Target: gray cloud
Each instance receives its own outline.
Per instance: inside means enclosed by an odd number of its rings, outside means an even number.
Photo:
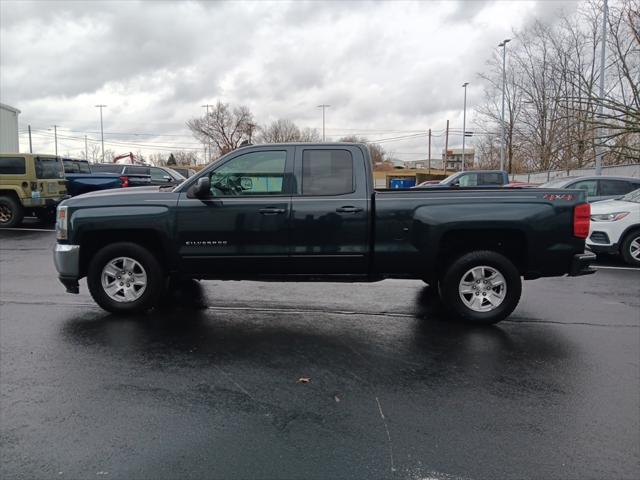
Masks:
[[[3,101],[22,109],[21,123],[43,128],[55,123],[74,131],[97,131],[96,103],[107,103],[105,129],[112,132],[155,133],[159,144],[174,142],[176,146],[195,146],[183,123],[202,112],[201,104],[219,100],[249,106],[260,123],[288,117],[302,126],[320,127],[319,103],[329,103],[328,123],[334,136],[351,131],[386,130],[442,129],[448,117],[452,123],[461,122],[462,81],[473,81],[499,39],[524,24],[531,13],[542,15],[551,8],[544,2],[519,10],[511,4],[487,1],[433,2],[197,2],[76,2],[25,2],[0,1],[0,93]],[[398,151],[424,148],[424,139],[388,146]],[[111,139],[149,142],[154,138],[111,135]],[[470,109],[481,90],[473,84],[470,89]],[[186,137],[160,137],[168,133]],[[497,12],[486,19],[488,9]]]

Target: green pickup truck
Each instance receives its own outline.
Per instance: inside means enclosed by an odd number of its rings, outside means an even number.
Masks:
[[[387,278],[420,279],[435,286],[452,315],[475,323],[494,323],[507,317],[518,304],[521,293],[521,279],[594,273],[588,266],[595,256],[584,252],[590,209],[581,190],[458,188],[430,190],[374,190],[371,161],[366,145],[347,143],[253,145],[233,151],[175,188],[151,187],[95,192],[65,200],[58,209],[57,236],[54,258],[60,279],[70,293],[78,293],[78,280],[86,276],[91,295],[102,308],[115,313],[139,312],[154,307],[168,287],[170,277],[296,281],[378,281]]]

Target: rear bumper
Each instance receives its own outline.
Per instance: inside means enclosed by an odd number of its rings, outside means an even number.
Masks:
[[[574,255],[571,264],[569,272],[569,276],[579,276],[591,274],[596,273],[596,269],[590,268],[590,264],[596,260],[596,255],[592,253],[585,253],[583,254],[578,254]]]
[[[610,254],[612,255],[620,253],[619,245],[614,243],[615,244],[609,245],[587,244],[587,248],[591,251],[597,254]]]
[[[79,293],[78,279],[80,275],[79,269],[80,261],[80,246],[76,245],[56,244],[54,251],[54,263],[61,282],[65,286],[68,293]]]

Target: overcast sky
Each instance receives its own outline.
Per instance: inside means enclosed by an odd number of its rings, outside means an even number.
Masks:
[[[29,123],[34,130],[34,152],[54,152],[52,125],[58,125],[59,153],[78,156],[84,148],[84,135],[99,141],[99,113],[96,104],[104,104],[105,146],[119,153],[140,150],[146,152],[202,148],[185,126],[186,121],[205,112],[201,105],[220,101],[249,106],[259,125],[280,118],[290,119],[302,127],[322,128],[320,103],[332,105],[327,111],[327,136],[332,139],[348,134],[366,135],[370,140],[390,138],[433,130],[441,132],[449,118],[452,128],[462,130],[463,82],[469,81],[467,125],[472,124],[473,106],[483,99],[477,77],[499,42],[537,17],[552,20],[560,8],[569,11],[577,6],[571,1],[336,2],[218,2],[50,1],[0,1],[0,101],[20,109],[20,130],[25,132]],[[426,136],[385,142],[384,147],[402,160],[426,158]],[[28,137],[21,134],[21,149],[28,152]],[[450,146],[460,145],[461,137],[450,137]],[[441,136],[434,139],[434,150],[442,147]]]

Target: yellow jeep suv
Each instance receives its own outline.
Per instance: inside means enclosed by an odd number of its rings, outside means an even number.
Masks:
[[[66,185],[64,177],[64,167],[61,159],[55,156],[19,153],[0,154],[0,227],[12,227],[20,224],[24,216],[34,214],[42,220],[51,221],[55,218],[55,208],[66,196]]]

